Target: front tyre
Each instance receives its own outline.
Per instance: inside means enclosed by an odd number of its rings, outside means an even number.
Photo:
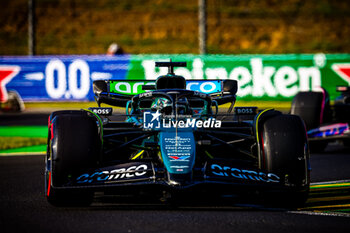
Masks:
[[[55,206],[85,206],[91,204],[93,197],[93,192],[81,191],[77,189],[67,189],[65,186],[69,183],[70,179],[83,170],[94,167],[97,162],[101,146],[100,139],[98,133],[98,127],[95,119],[80,111],[72,112],[64,111],[57,114],[52,114],[52,120],[50,120],[48,146],[46,161],[46,197],[48,202]]]
[[[292,115],[283,115],[281,114],[267,119],[263,124],[262,131],[262,139],[263,143],[262,148],[262,169],[274,174],[278,174],[284,186],[280,192],[266,196],[271,200],[276,204],[295,207],[304,205],[308,196],[310,182],[309,159],[309,155],[307,145],[307,139],[304,124],[300,117]]]

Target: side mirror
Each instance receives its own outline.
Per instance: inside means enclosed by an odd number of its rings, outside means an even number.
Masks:
[[[218,104],[216,100],[212,100],[212,108],[214,105],[215,109],[215,113],[214,116],[216,117],[218,113]]]
[[[238,85],[236,80],[224,80],[223,83],[223,91],[225,92],[229,92],[233,95],[235,95],[236,94],[238,89]]]

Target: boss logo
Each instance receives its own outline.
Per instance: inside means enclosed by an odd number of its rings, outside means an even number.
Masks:
[[[112,115],[112,110],[113,112],[112,108],[90,108],[88,109],[95,113],[99,115],[105,115],[109,116]]]
[[[235,109],[235,113],[238,115],[255,115],[257,112],[257,107],[236,107]]]

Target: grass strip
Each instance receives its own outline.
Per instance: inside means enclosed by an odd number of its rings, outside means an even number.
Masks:
[[[32,146],[17,148],[9,149],[5,150],[1,150],[0,152],[0,156],[7,155],[25,154],[44,154],[46,151],[46,145],[34,145],[36,146]]]
[[[41,137],[4,137],[0,136],[0,150],[5,150],[17,148],[33,146],[41,145],[45,145],[47,142],[47,138]]]
[[[25,137],[42,138],[46,138],[48,135],[48,130],[47,126],[0,126],[0,137]]]
[[[336,183],[332,184],[328,184],[316,185],[312,185],[311,184],[310,189],[328,189],[335,188],[350,187],[350,183]]]

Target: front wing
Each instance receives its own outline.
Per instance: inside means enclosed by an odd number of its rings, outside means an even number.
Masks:
[[[55,186],[55,182],[52,180],[52,186],[57,189],[86,189],[94,191],[104,191],[112,189],[127,191],[128,188],[133,188],[159,186],[165,190],[183,190],[216,186],[220,186],[223,190],[230,191],[258,190],[262,189],[275,190],[287,190],[292,188],[285,179],[283,174],[276,174],[258,170],[244,166],[235,166],[231,161],[219,159],[206,162],[205,167],[194,167],[192,174],[185,175],[181,181],[177,183],[171,182],[168,178],[168,173],[164,167],[158,167],[152,162],[131,162],[90,170],[71,177],[66,184],[59,186]]]
[[[307,132],[308,136],[309,141],[328,140],[344,139],[346,138],[350,139],[350,128],[348,123],[331,123],[333,124],[329,124],[321,126],[315,129],[310,130]]]

